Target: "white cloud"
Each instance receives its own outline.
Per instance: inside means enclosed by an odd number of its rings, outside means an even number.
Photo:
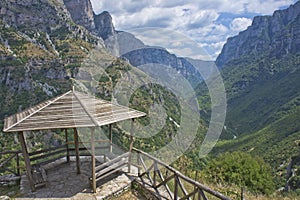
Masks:
[[[246,29],[247,27],[251,25],[252,21],[252,19],[246,18],[236,18],[231,22],[230,27],[230,29],[235,32],[239,32]]]
[[[227,38],[236,34],[240,31],[246,29],[251,23],[251,16],[271,14],[276,10],[283,6],[288,6],[297,1],[295,0],[214,0],[188,0],[184,1],[180,0],[154,0],[150,1],[146,0],[91,0],[96,14],[105,10],[111,13],[117,30],[129,30],[134,28],[153,27],[167,28],[184,34],[200,44],[211,44],[210,46],[204,45],[208,52],[215,58],[222,48],[221,44],[225,42]],[[232,15],[231,18],[218,21],[221,13],[228,13]]]

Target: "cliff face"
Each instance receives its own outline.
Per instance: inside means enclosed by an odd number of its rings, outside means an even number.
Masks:
[[[179,73],[188,80],[193,87],[197,86],[202,80],[200,73],[197,71],[196,67],[201,67],[205,69],[209,70],[209,68],[214,62],[202,62],[201,64],[197,64],[197,66],[193,66],[186,58],[178,57],[175,55],[170,53],[166,50],[162,48],[145,46],[143,48],[137,49],[127,53],[121,56],[128,60],[131,65],[136,66],[141,66],[147,64],[155,64],[172,67],[177,73]]]
[[[115,32],[115,29],[112,22],[112,18],[109,13],[105,11],[97,15],[93,12],[92,4],[91,4],[90,0],[64,0],[64,3],[68,11],[71,15],[72,20],[76,23],[84,27],[88,30],[92,32],[96,35],[100,37],[104,40],[116,33]]]
[[[94,18],[94,14],[91,2],[88,0],[64,0],[64,3],[66,7],[70,13],[72,18],[74,22],[85,27],[89,30],[94,30],[95,28]]]
[[[99,48],[103,41],[85,28],[76,24],[72,21],[71,16],[62,0],[8,0],[4,1],[0,1],[0,93],[1,102],[0,109],[0,121],[4,115],[19,110],[18,106],[27,107],[64,91],[70,89],[70,81],[68,79],[75,76],[77,69],[84,58],[95,45],[99,44]],[[84,10],[87,14],[90,7],[86,6]],[[90,14],[82,20],[89,20]]]
[[[300,46],[300,2],[298,1],[297,3],[284,10],[275,11],[272,16],[258,16],[253,19],[252,25],[248,27],[245,31],[241,32],[236,36],[228,39],[227,43],[224,46],[221,53],[216,60],[216,64],[220,67],[233,60],[245,55],[258,55],[262,53],[267,53],[271,56],[278,57],[286,55],[290,53],[293,54],[299,50]]]
[[[105,11],[98,15],[94,15],[94,19],[96,28],[96,31],[100,37],[104,40],[105,40],[111,36],[113,36],[116,32],[113,24],[111,15],[107,12]]]

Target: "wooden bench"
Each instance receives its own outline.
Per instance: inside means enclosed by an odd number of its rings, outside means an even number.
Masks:
[[[47,181],[47,177],[45,169],[42,166],[38,165],[34,165],[32,168],[32,175],[34,183],[35,188],[43,187],[46,186]]]

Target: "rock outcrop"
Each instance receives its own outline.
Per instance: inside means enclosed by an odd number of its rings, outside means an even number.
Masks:
[[[116,32],[113,24],[111,15],[106,11],[105,11],[98,15],[94,15],[94,20],[96,28],[96,31],[100,37],[104,40],[105,40],[111,36],[113,36]]]
[[[64,3],[66,7],[70,13],[73,20],[76,23],[83,26],[89,30],[94,30],[95,28],[94,18],[94,14],[91,2],[89,1],[91,0],[64,0]]]
[[[112,18],[110,14],[106,11],[103,12],[99,14],[95,14],[92,7],[90,0],[64,0],[64,3],[67,9],[70,14],[73,21],[78,24],[84,27],[88,30],[92,32],[96,35],[100,37],[104,40],[116,33],[112,22]]]
[[[277,57],[286,55],[290,53],[294,54],[299,50],[300,46],[300,2],[298,1],[297,3],[284,10],[279,10],[274,12],[273,16],[258,16],[253,19],[252,25],[247,28],[247,30],[240,32],[237,36],[229,38],[223,48],[221,54],[217,57],[216,63],[220,68],[230,61],[241,57],[247,55],[258,55],[262,53],[267,53],[271,56]]]

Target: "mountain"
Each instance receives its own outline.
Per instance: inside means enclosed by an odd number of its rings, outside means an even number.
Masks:
[[[300,125],[299,121],[300,111],[300,33],[300,1],[284,10],[275,11],[272,16],[259,16],[254,18],[251,26],[236,36],[228,39],[216,61],[217,64],[221,71],[225,84],[228,102],[227,115],[225,126],[222,136],[223,139],[214,150],[215,155],[216,154],[226,151],[247,151],[254,155],[258,155],[262,157],[271,164],[275,171],[278,187],[284,186],[285,178],[285,169],[290,162],[290,159],[298,154],[299,148],[298,144],[300,136]],[[200,95],[205,94],[205,90],[199,88]],[[297,169],[298,167],[295,163],[292,168]],[[296,188],[300,187],[299,183]]]
[[[106,11],[103,12],[99,14],[98,15],[94,13],[90,0],[64,0],[64,4],[71,15],[72,20],[77,24],[82,26],[96,35],[100,37],[104,40],[105,40],[109,37],[115,34],[115,29],[112,23],[112,18],[110,14]]]
[[[70,87],[69,77],[74,77],[76,73],[76,69],[92,48],[96,46],[103,47],[103,40],[92,34],[85,28],[76,24],[72,21],[71,17],[63,2],[54,0],[49,1],[37,0],[24,0],[16,2],[15,0],[0,1],[0,67],[0,71],[1,85],[0,89],[1,103],[0,110],[1,108],[0,119],[2,120],[4,116],[25,108],[35,103],[63,92]]]
[[[299,1],[285,10],[279,10],[274,12],[272,16],[258,16],[253,19],[252,25],[247,28],[247,30],[241,32],[236,36],[229,38],[223,48],[221,54],[217,58],[216,62],[217,66],[222,67],[230,62],[234,62],[235,59],[239,59],[244,56],[257,56],[262,53],[270,56],[279,58],[285,56],[289,54],[295,54],[299,52],[300,44],[300,36],[299,17],[300,3]]]
[[[169,53],[165,48],[148,46],[138,39],[133,34],[123,31],[116,31],[113,24],[111,15],[106,10],[97,16],[90,8],[91,4],[89,0],[85,0],[73,1],[65,0],[66,6],[74,22],[83,26],[103,39],[106,47],[113,55],[124,58],[126,60],[132,65],[138,67],[147,64],[156,64],[170,66],[188,80],[194,87],[202,81],[203,81],[200,74],[192,64],[185,58],[179,57],[174,54]],[[211,66],[214,62],[207,61],[196,67],[206,68],[208,72]]]

